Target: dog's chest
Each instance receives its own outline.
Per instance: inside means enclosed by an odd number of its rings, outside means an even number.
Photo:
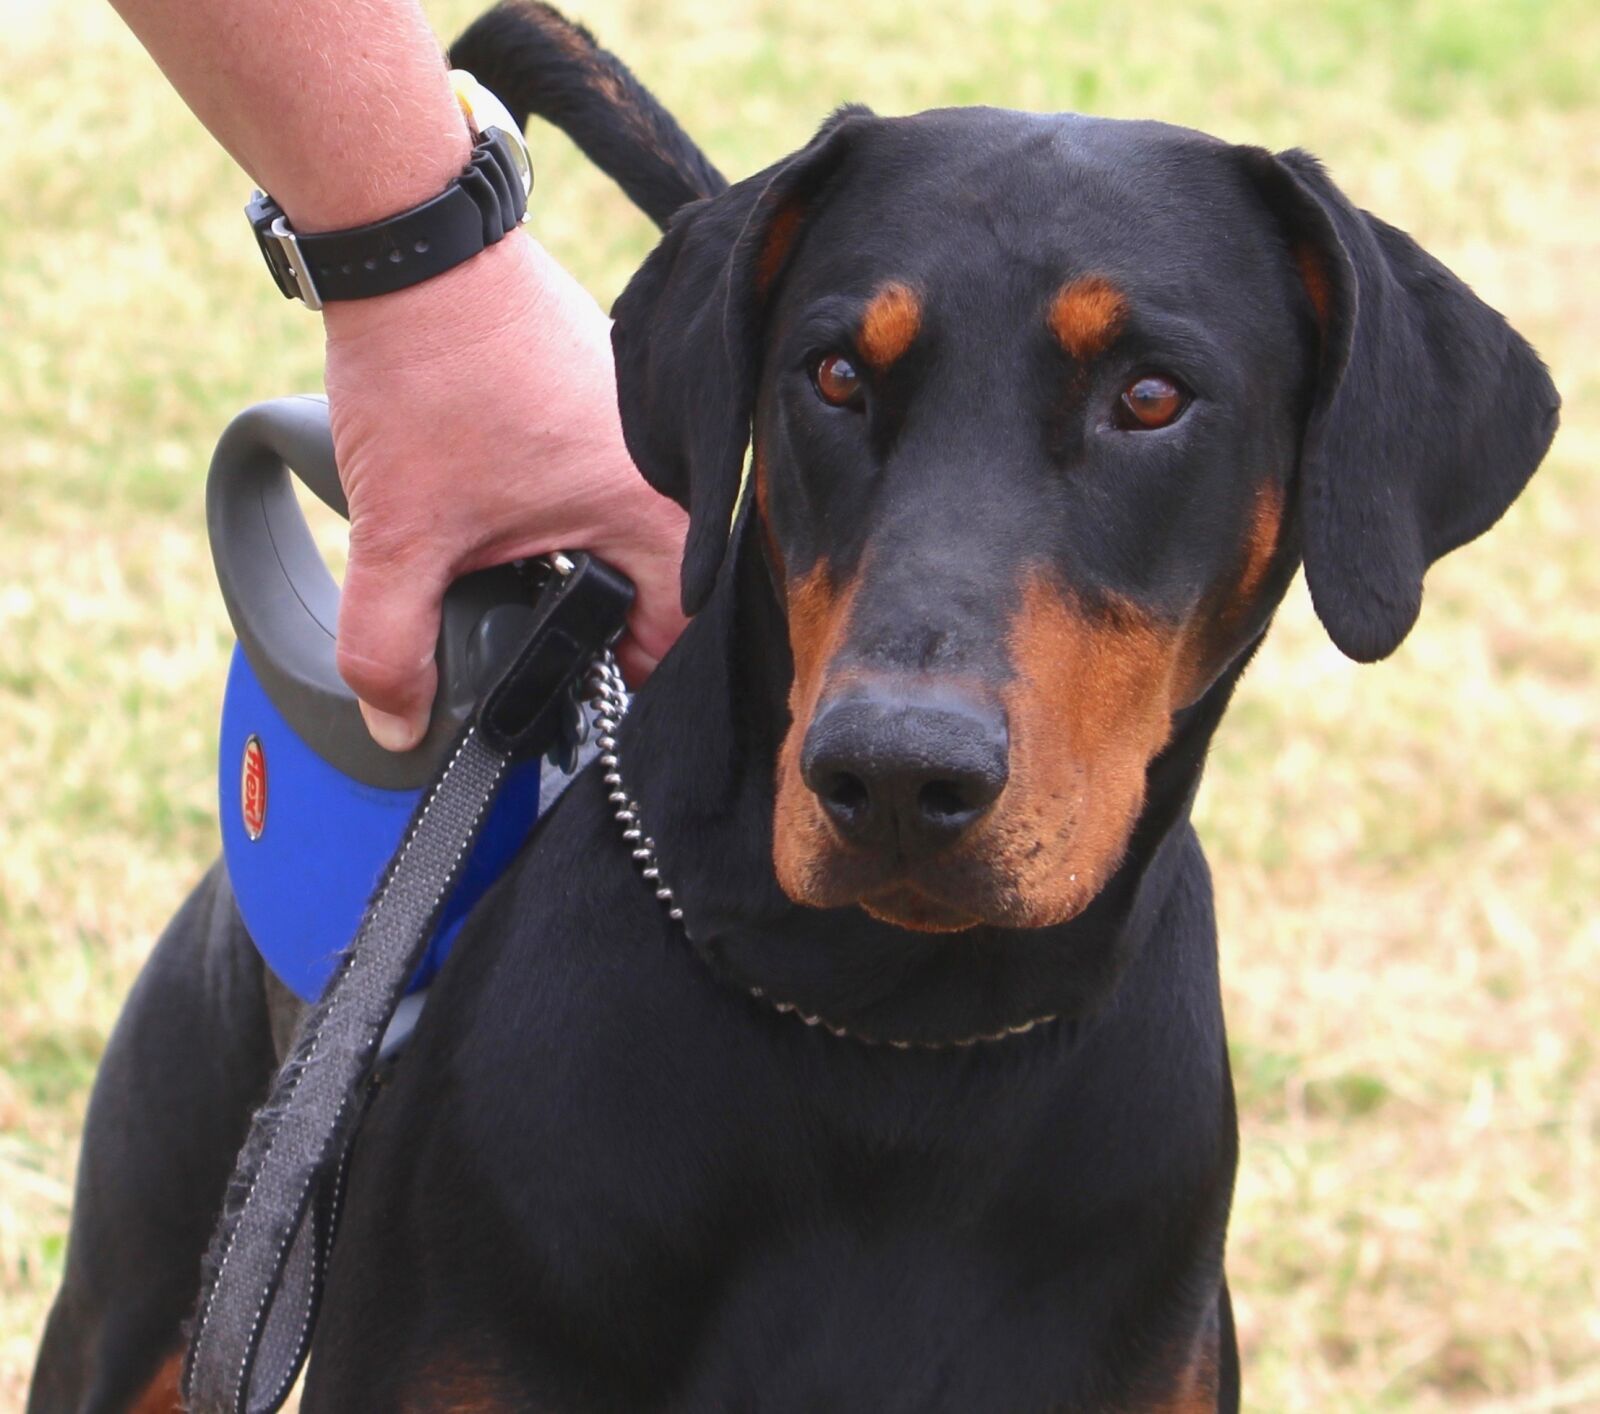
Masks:
[[[494,1191],[472,1198],[473,1209],[498,1213],[463,1264],[487,1275],[480,1313],[518,1313],[503,1341],[522,1389],[538,1392],[538,1408],[584,1408],[578,1388],[607,1390],[600,1407],[673,1409],[1004,1411],[1053,1408],[1094,1369],[1150,1255],[1144,1234],[1160,1226],[1160,1183],[1107,1200],[1082,1141],[1084,1095],[1025,1066],[991,1087],[980,1065],[946,1078],[930,1066],[922,1084],[867,1068],[852,1089],[821,1090],[828,1076],[789,1061],[770,1074],[746,1052],[742,1071],[728,1064],[716,1086],[660,1055],[602,1086],[590,1075],[581,1130],[559,1131],[564,1108],[523,1104],[515,1153],[481,1169]],[[585,1336],[575,1381],[572,1331]],[[568,1059],[581,1061],[582,1043],[573,1035]],[[1127,1218],[1150,1203],[1148,1223]]]
[[[1103,1250],[1027,1198],[1013,1204],[950,1191],[910,1193],[905,1183],[868,1183],[830,1203],[793,1203],[786,1213],[769,1207],[742,1211],[737,1194],[724,1194],[720,1212],[675,1210],[670,1226],[649,1230],[643,1209],[611,1210],[611,1234],[551,1233],[548,1251],[503,1273],[513,1289],[501,1291],[519,1316],[492,1365],[515,1370],[511,1385],[540,1409],[801,1410],[1009,1411],[1054,1409],[1096,1371],[1120,1302],[1119,1250]],[[585,1333],[578,1369],[570,1335]]]
[[[516,1394],[504,1407],[550,1410],[1047,1410],[1083,1402],[1130,1328],[1186,1324],[1187,1296],[1215,1280],[1216,1249],[1202,1238],[1224,1211],[1232,1158],[1210,1138],[1227,1115],[1223,1088],[1191,1064],[1169,1075],[1165,1055],[1194,1055],[1194,1038],[1131,1016],[1103,1022],[1082,1045],[1048,1032],[994,1053],[926,1054],[869,1050],[819,1034],[715,983],[681,945],[623,950],[547,937],[533,958],[483,970],[482,987],[453,1005],[479,1020],[375,1106],[347,1204],[346,1252],[363,1252],[333,1275],[329,1303],[352,1346],[369,1341],[360,1305],[374,1296],[406,1333],[408,1387],[425,1388],[434,1368],[489,1370]],[[1120,1086],[1131,1047],[1147,1084]],[[409,1253],[394,1246],[397,1220],[415,1233]],[[410,1174],[397,1209],[392,1182]]]

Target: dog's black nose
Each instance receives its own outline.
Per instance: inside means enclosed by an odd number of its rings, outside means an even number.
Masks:
[[[1008,779],[1008,732],[1000,710],[951,694],[913,699],[880,689],[843,695],[819,706],[804,740],[800,761],[803,779],[845,839],[864,846],[897,850],[906,857],[923,856],[959,837],[1000,794]]]

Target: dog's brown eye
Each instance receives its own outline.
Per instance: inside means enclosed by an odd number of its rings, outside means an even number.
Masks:
[[[1170,425],[1187,406],[1187,398],[1183,390],[1172,380],[1162,375],[1152,374],[1139,377],[1125,388],[1120,397],[1118,424],[1128,430],[1157,429]]]
[[[816,389],[825,402],[835,406],[854,406],[859,403],[863,390],[862,381],[850,360],[839,354],[829,354],[822,357],[815,368],[813,379]]]

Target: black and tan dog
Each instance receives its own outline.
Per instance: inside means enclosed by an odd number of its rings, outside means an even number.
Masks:
[[[644,475],[691,510],[683,594],[696,619],[627,718],[620,767],[684,917],[676,924],[638,875],[598,773],[580,779],[464,935],[359,1142],[305,1398],[306,1410],[797,1411],[1234,1410],[1240,1388],[1222,1256],[1237,1150],[1208,875],[1189,817],[1211,733],[1298,564],[1333,641],[1359,660],[1383,658],[1413,626],[1427,564],[1492,525],[1541,460],[1558,403],[1540,360],[1503,320],[1403,234],[1353,207],[1309,156],[1244,148],[1165,125],[963,109],[889,120],[846,108],[803,151],[730,188],[621,65],[549,10],[520,4],[479,21],[455,54],[521,108],[559,121],[668,231],[617,304],[615,337],[625,433]],[[65,1289],[52,1318],[33,1398],[45,1412],[158,1407],[234,1147],[274,1065],[259,965],[215,873],[161,940],[110,1046],[90,1115]],[[753,496],[738,494],[753,428]]]

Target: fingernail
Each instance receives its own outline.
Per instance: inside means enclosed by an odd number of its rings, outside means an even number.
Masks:
[[[379,745],[392,752],[404,752],[414,747],[421,738],[425,729],[425,722],[412,721],[400,716],[385,712],[361,701],[359,707],[370,734]]]

